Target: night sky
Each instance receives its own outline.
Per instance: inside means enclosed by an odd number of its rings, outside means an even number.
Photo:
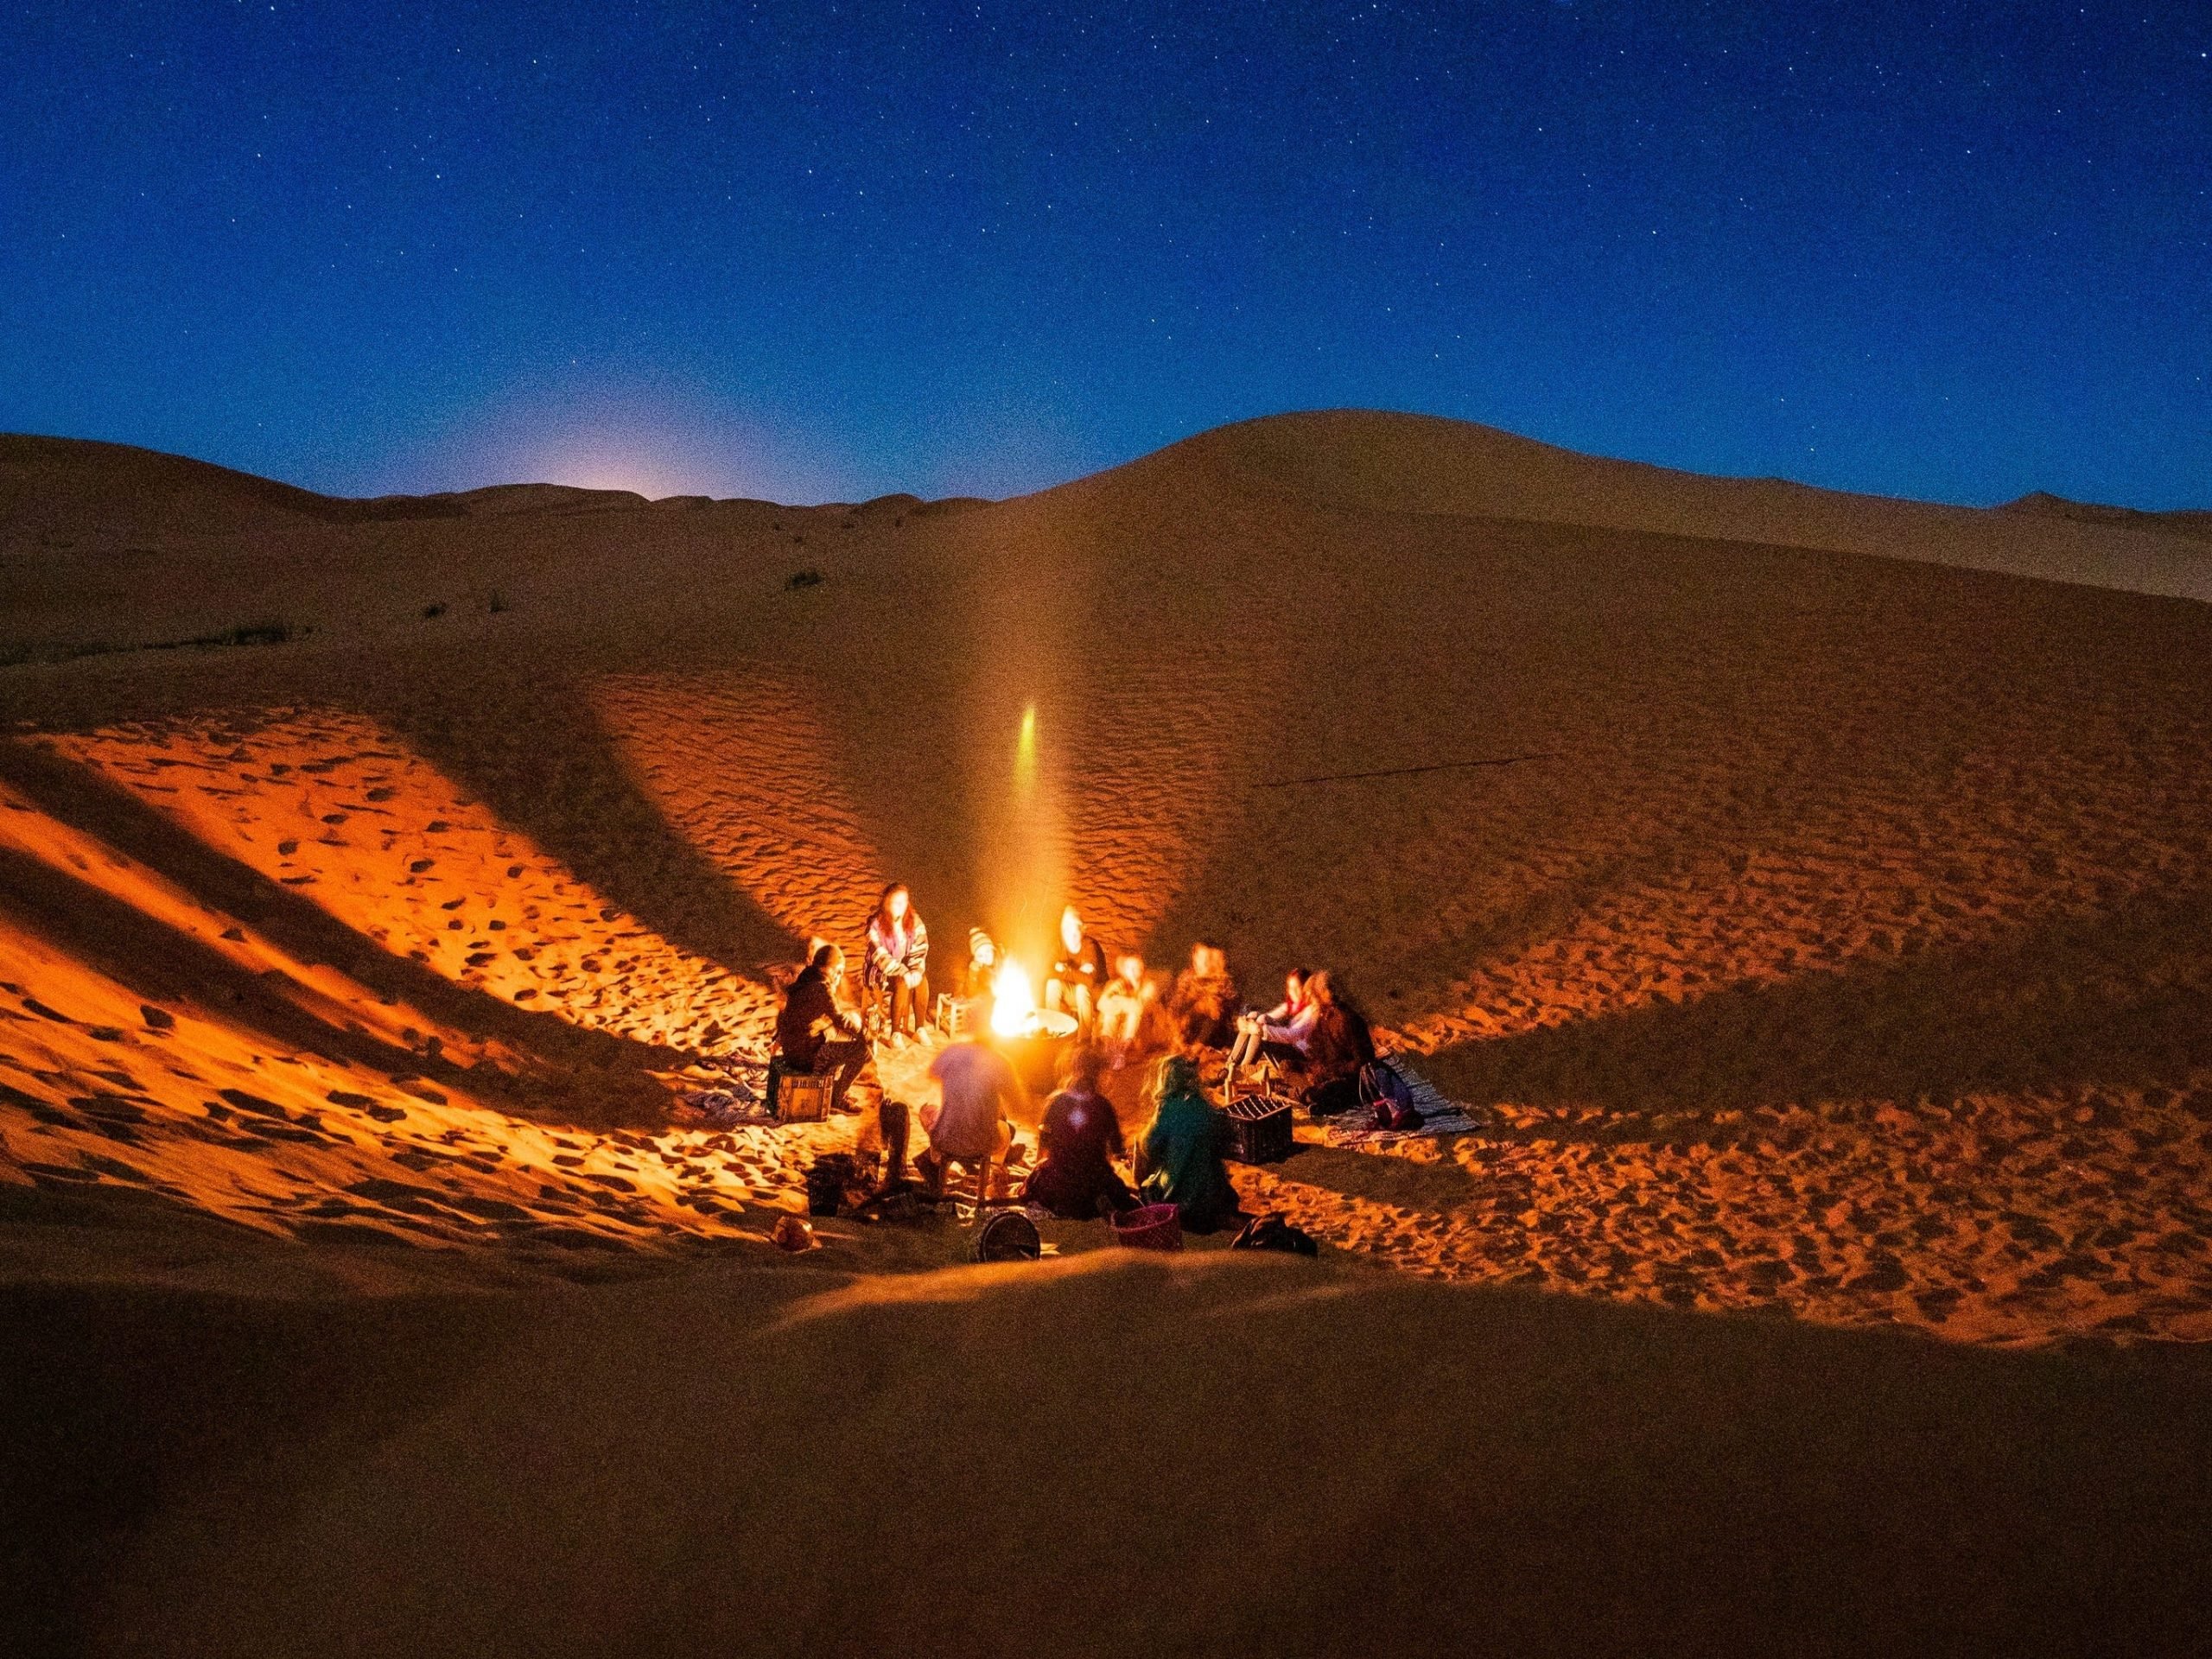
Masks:
[[[902,489],[1005,495],[1091,471],[1227,420],[1289,409],[1363,404],[1472,418],[1578,448],[1695,468],[1982,504],[2037,488],[2145,507],[2212,505],[2212,5],[1665,4],[1629,0],[1467,4],[945,5],[107,4],[14,3],[0,20],[0,428],[138,442],[349,494],[532,478],[816,500]]]

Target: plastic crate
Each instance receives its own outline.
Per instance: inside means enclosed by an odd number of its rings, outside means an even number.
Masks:
[[[1294,1147],[1293,1103],[1287,1097],[1267,1094],[1249,1094],[1231,1101],[1224,1109],[1230,1128],[1230,1139],[1226,1155],[1234,1161],[1255,1165],[1281,1161],[1289,1155]]]

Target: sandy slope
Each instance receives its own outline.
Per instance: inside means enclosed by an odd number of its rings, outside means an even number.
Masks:
[[[2202,512],[2147,513],[2094,506],[2039,493],[1996,509],[1965,508],[1824,490],[1777,479],[1726,479],[1581,454],[1466,423],[1361,411],[1326,411],[1246,423],[1202,435],[1184,447],[1232,474],[1319,502],[1357,509],[1503,518],[1899,557],[2162,594],[2212,600],[2212,516]]]
[[[940,1345],[974,1338],[994,1369],[961,1374],[957,1440],[1119,1373],[1112,1445],[1171,1399],[1207,1421],[1258,1395],[1274,1443],[1306,1445],[1313,1491],[1265,1459],[1207,1465],[1206,1528],[1244,1478],[1286,1512],[1255,1577],[1217,1535],[1204,1568],[1238,1610],[1214,1648],[1336,1647],[1364,1586],[1426,1647],[1458,1600],[1425,1611],[1406,1561],[1492,1562],[1501,1626],[1580,1630],[1625,1651],[1630,1605],[1726,1606],[1724,1645],[1819,1647],[1904,1561],[2004,1515],[1964,1576],[1929,1584],[1893,1616],[1917,1643],[2132,1598],[2170,1637],[2170,1609],[2116,1542],[2171,1554],[2204,1464],[2127,1390],[2195,1385],[2055,1352],[2001,1360],[1972,1346],[2212,1336],[2212,554],[2193,522],[1882,503],[1588,460],[1449,423],[1316,415],[1226,428],[1116,471],[1006,504],[652,504],[545,488],[348,505],[138,451],[0,440],[0,1273],[22,1335],[53,1362],[25,1400],[63,1398],[78,1373],[56,1335],[150,1287],[326,1311],[220,1302],[213,1345],[189,1363],[247,1370],[288,1323],[392,1298],[400,1345],[441,1351],[446,1303],[546,1296],[610,1357],[638,1338],[661,1357],[555,1366],[543,1410],[666,1449],[725,1431],[697,1421],[702,1369],[748,1379],[728,1421],[754,1421],[765,1390],[809,1402],[768,1444],[805,1446],[856,1389],[834,1493],[764,1452],[733,1480],[791,1505],[738,1506],[791,1589],[760,1630],[971,1637],[985,1605],[967,1567],[931,1615],[913,1586],[935,1527],[979,1529],[1001,1554],[1041,1522],[1033,1481],[1005,1510],[936,1498],[882,1511],[867,1497],[887,1443],[899,1469],[947,1455],[930,1424]],[[762,1243],[809,1160],[853,1127],[718,1132],[672,1106],[757,1044],[772,977],[815,933],[852,939],[878,885],[912,883],[948,963],[972,921],[1034,950],[1051,912],[1071,896],[1109,939],[1172,961],[1196,935],[1222,939],[1249,985],[1299,962],[1337,967],[1421,1065],[1493,1126],[1392,1155],[1306,1146],[1241,1179],[1327,1241],[1321,1300],[1192,1269],[1204,1306],[1160,1313],[1144,1272],[1084,1272],[1101,1229],[1053,1229],[1054,1275],[880,1309],[961,1255],[951,1225],[831,1229],[803,1270]],[[134,1582],[179,1622],[245,1620],[268,1646],[397,1569],[377,1551],[318,1553],[316,1573],[281,1529],[235,1547],[260,1565],[239,1580],[178,1567],[181,1463],[116,1535],[156,1527]],[[378,1504],[465,1525],[488,1441],[378,1362],[331,1408],[344,1433],[402,1421],[388,1491],[365,1473],[309,1498],[300,1537],[392,1535]],[[545,1525],[580,1524],[602,1501],[688,1516],[620,1572],[649,1577],[730,1488],[652,1458],[547,1465]],[[857,1276],[829,1358],[759,1332],[795,1271]],[[1157,1505],[1108,1527],[1103,1466],[1069,1465],[1086,1527],[1071,1546],[1156,1560]],[[1693,1550],[1680,1583],[1608,1579],[1586,1608],[1548,1576],[1583,1558]],[[1668,1451],[1620,1470],[1601,1427],[1656,1388],[1681,1399]],[[1546,1366],[1598,1366],[1541,1424],[1499,1427],[1480,1402]],[[1465,1538],[1381,1543],[1388,1499],[1328,1510],[1333,1483],[1406,1482],[1402,1502]],[[482,1560],[503,1595],[569,1543],[503,1531]],[[1695,1425],[1746,1424],[1719,1474],[1697,1472]],[[538,1373],[520,1349],[483,1357],[486,1402]],[[703,1583],[652,1618],[752,1616]],[[1913,1376],[1936,1377],[1920,1426],[1882,1439]],[[1511,1348],[1495,1322],[1536,1321],[1573,1361]],[[433,1573],[421,1605],[448,1630],[469,1588]],[[1754,1408],[1699,1377],[1739,1362],[1763,1378]],[[1951,1496],[1910,1490],[1917,1446],[1957,1471]],[[1747,1528],[1767,1528],[1758,1582],[1728,1580]],[[61,1580],[41,1605],[71,1629],[91,1604]],[[974,1456],[981,1482],[1065,1449]],[[1830,1365],[1850,1444],[1819,1440]],[[178,644],[281,621],[288,643]],[[400,1646],[414,1602],[391,1603],[370,1648]],[[665,1636],[610,1587],[589,1611]],[[1400,1274],[1556,1294],[1503,1301]],[[232,1423],[209,1442],[223,1468],[258,1441]],[[708,1320],[699,1354],[645,1334]],[[1943,1345],[1821,1327],[1916,1326]],[[1025,781],[1015,734],[1031,707],[1039,735]],[[1187,1332],[1235,1332],[1210,1368]],[[238,1583],[302,1586],[241,1610]]]
[[[1389,1276],[1216,1256],[1168,1266],[1095,1256],[1057,1265],[850,1280],[792,1262],[779,1273],[715,1271],[593,1292],[498,1299],[472,1314],[446,1300],[267,1305],[101,1297],[93,1333],[0,1362],[61,1424],[90,1428],[132,1396],[132,1360],[154,1355],[181,1379],[152,1413],[162,1438],[141,1460],[80,1434],[78,1463],[40,1469],[111,1527],[153,1514],[129,1547],[83,1539],[75,1567],[99,1580],[100,1649],[124,1654],[1454,1653],[2181,1652],[2200,1634],[2207,1549],[2203,1376],[2120,1357],[2068,1363],[1803,1325],[1712,1320],[1535,1295],[1477,1295]]]

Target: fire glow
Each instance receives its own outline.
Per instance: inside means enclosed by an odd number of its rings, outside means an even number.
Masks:
[[[1037,1010],[1034,993],[1029,976],[1020,962],[1009,957],[998,969],[993,979],[992,1031],[1001,1036],[1010,1037],[1027,1034],[1035,1020]]]

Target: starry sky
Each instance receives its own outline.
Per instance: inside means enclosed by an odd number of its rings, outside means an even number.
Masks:
[[[1580,449],[1709,471],[1985,505],[2036,488],[2143,507],[2212,503],[2212,5],[1471,0],[1432,4],[621,3],[13,1],[0,16],[0,429],[139,442],[342,493],[432,490],[526,478],[797,500],[1032,490],[1228,421],[1287,409],[1360,405],[1472,418]]]

